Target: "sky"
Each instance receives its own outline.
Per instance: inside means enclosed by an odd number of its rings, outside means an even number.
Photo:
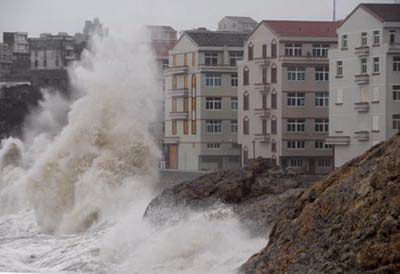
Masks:
[[[332,20],[332,6],[333,0],[0,0],[0,33],[7,31],[21,31],[28,32],[31,38],[45,32],[50,33],[67,32],[71,34],[82,31],[83,25],[85,20],[97,17],[112,30],[116,31],[149,24],[158,25],[170,25],[178,31],[188,29],[203,27],[215,30],[219,20],[225,16],[249,16],[258,21],[266,19],[315,20]],[[337,0],[337,19],[343,18],[361,2],[376,3],[392,3],[396,0]]]

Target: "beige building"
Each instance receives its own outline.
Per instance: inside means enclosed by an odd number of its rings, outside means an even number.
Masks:
[[[243,44],[247,36],[246,33],[209,31],[203,29],[184,32],[175,46],[170,52],[170,64],[166,72],[165,134],[164,143],[166,147],[167,166],[171,169],[190,170],[214,170],[224,168],[240,167],[240,149],[237,143],[237,91],[238,79],[236,62],[243,58]]]
[[[328,142],[335,147],[335,166],[340,167],[346,162],[361,154],[374,145],[391,137],[400,130],[400,4],[361,4],[344,20],[338,29],[339,47],[329,52],[330,66],[330,125]]]
[[[260,157],[269,158],[281,165],[298,169],[310,174],[325,174],[333,169],[333,149],[325,143],[325,139],[328,135],[329,65],[327,54],[329,49],[337,47],[336,22],[290,21],[262,21],[249,36],[245,44],[244,61],[239,68],[239,90],[238,94],[239,102],[239,130],[238,139],[242,147],[242,160],[245,165],[249,159]]]

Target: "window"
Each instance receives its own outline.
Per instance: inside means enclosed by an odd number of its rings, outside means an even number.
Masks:
[[[326,150],[331,149],[334,147],[331,145],[326,144],[323,140],[316,140],[315,143],[315,149],[320,150]]]
[[[372,131],[376,132],[379,131],[379,116],[373,116],[372,127]]]
[[[277,94],[275,90],[272,92],[271,99],[271,108],[273,109],[277,109]]]
[[[205,65],[214,66],[216,66],[218,63],[218,53],[216,52],[206,52],[204,53],[205,59]]]
[[[322,107],[328,107],[329,105],[329,93],[327,92],[317,92],[315,95],[315,106]]]
[[[174,96],[174,98],[172,98],[172,112],[177,112],[177,100]]]
[[[393,71],[396,72],[400,72],[400,56],[394,56],[393,59]]]
[[[267,119],[262,119],[262,134],[266,134],[267,132]]]
[[[177,133],[177,121],[176,120],[172,120],[172,125],[171,123],[172,127],[172,135],[176,135]]]
[[[207,146],[208,149],[212,150],[216,150],[220,149],[221,145],[218,143],[208,143]]]
[[[267,94],[263,93],[262,96],[262,109],[267,109]]]
[[[177,56],[175,53],[172,57],[173,60],[172,61],[173,66],[176,66],[177,64]]]
[[[368,71],[367,66],[367,60],[366,58],[362,58],[361,61],[361,74],[367,74],[367,69]]]
[[[192,120],[191,125],[192,136],[193,135],[195,135],[197,131],[197,124],[196,120]]]
[[[184,55],[184,66],[187,66],[188,64],[188,57],[186,52]]]
[[[232,133],[237,133],[238,131],[238,121],[236,120],[231,120],[230,124],[231,132]]]
[[[329,130],[329,120],[325,119],[316,119],[315,122],[315,131],[318,132],[328,132]]]
[[[305,130],[305,120],[303,119],[289,119],[287,123],[287,131],[290,132],[304,132]]]
[[[183,123],[183,131],[184,135],[188,135],[188,130],[189,132],[188,127],[189,121],[188,120],[184,120]]]
[[[314,57],[327,57],[328,55],[329,45],[327,44],[313,44],[312,52]]]
[[[337,77],[339,77],[343,76],[343,61],[337,61],[336,71]]]
[[[253,52],[254,48],[252,43],[250,43],[248,47],[248,58],[249,62],[251,60],[253,60]]]
[[[375,45],[379,45],[380,43],[380,31],[374,31],[373,34],[373,44]]]
[[[277,56],[277,45],[276,41],[273,41],[271,45],[271,56],[272,58],[276,58]]]
[[[245,117],[243,120],[243,133],[244,135],[248,135],[249,133],[249,121],[248,117]]]
[[[373,60],[373,72],[375,73],[379,73],[380,69],[380,62],[379,57],[374,57]]]
[[[219,120],[206,120],[206,129],[207,133],[215,134],[223,132],[222,131],[222,122]]]
[[[294,92],[292,93],[288,93],[287,101],[287,105],[290,106],[304,106],[305,102],[305,95],[304,93]]]
[[[336,104],[343,104],[343,90],[339,89],[336,91]]]
[[[272,140],[271,147],[271,152],[276,153],[277,151],[277,144],[275,140]]]
[[[38,60],[35,60],[34,63],[35,68],[39,67],[38,66]]]
[[[361,35],[361,46],[367,46],[368,42],[368,34],[365,32],[364,31]]]
[[[395,30],[391,30],[389,33],[389,43],[391,44],[395,44],[396,40],[395,38],[396,34],[396,31]]]
[[[315,70],[315,80],[318,81],[329,81],[329,67],[316,67]]]
[[[192,60],[192,66],[196,66],[196,54],[194,51],[192,54],[192,58],[191,56]]]
[[[287,43],[289,44],[285,44],[285,56],[302,56],[302,44],[296,43]]]
[[[271,134],[276,135],[277,133],[277,119],[274,115],[271,120]]]
[[[220,74],[211,73],[207,73],[206,76],[206,86],[211,87],[220,87],[222,84],[222,78]]]
[[[305,141],[287,141],[287,148],[290,149],[304,149],[305,147]]]
[[[237,73],[233,73],[232,75],[231,73],[231,86],[233,87],[237,87],[238,85],[238,75]]]
[[[233,111],[237,111],[238,109],[238,97],[231,97],[231,110]]]
[[[249,95],[247,91],[246,91],[243,96],[243,110],[249,110]]]
[[[222,108],[222,98],[220,97],[206,97],[206,109],[209,110],[221,110]]]
[[[295,168],[299,168],[303,167],[303,160],[301,159],[290,159],[290,162],[289,160],[290,167]]]
[[[248,163],[249,158],[248,155],[248,148],[246,147],[244,147],[243,152],[243,161],[244,165],[247,165]]]
[[[243,85],[249,85],[249,71],[248,67],[245,67],[243,73]]]
[[[183,111],[186,112],[190,111],[189,110],[189,99],[188,97],[184,97],[183,107]]]
[[[267,84],[267,68],[263,67],[262,70],[262,84]]]
[[[380,88],[378,87],[373,87],[372,96],[372,100],[370,100],[374,103],[376,103],[380,101]]]
[[[232,51],[228,53],[230,54],[229,55],[230,65],[232,66],[236,66],[238,61],[243,60],[243,52],[241,51]]]
[[[342,35],[342,50],[344,50],[348,49],[348,36],[346,35]]]
[[[271,82],[273,83],[277,83],[277,68],[273,66],[271,69]]]
[[[318,167],[323,168],[330,168],[331,166],[331,161],[327,159],[319,159],[318,162]]]
[[[58,67],[59,67],[59,59],[57,55],[55,61],[55,66]]]
[[[262,58],[265,58],[263,59],[267,58],[267,46],[268,45],[264,44],[262,46]]]
[[[400,114],[393,114],[392,118],[393,122],[393,129],[396,130],[400,130]]]
[[[43,61],[43,67],[47,67],[47,60],[45,58]]]
[[[300,67],[289,67],[288,70],[288,80],[291,81],[301,81],[305,80],[305,69]]]
[[[173,90],[177,89],[177,77],[175,74],[172,79],[172,88]]]
[[[400,101],[400,85],[397,85],[393,86],[393,100],[396,101]]]

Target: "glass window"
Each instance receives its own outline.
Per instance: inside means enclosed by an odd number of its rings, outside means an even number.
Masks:
[[[267,119],[262,119],[262,134],[266,134],[267,132]]]
[[[316,140],[315,143],[315,149],[320,150],[326,150],[331,149],[334,147],[331,145],[327,144],[322,140]]]
[[[206,52],[204,53],[205,61],[205,65],[214,66],[216,66],[218,63],[218,53],[216,52]]]
[[[394,56],[393,59],[393,71],[396,72],[400,72],[400,56]]]
[[[396,41],[396,32],[395,30],[391,30],[389,33],[389,40],[390,44],[394,44]]]
[[[342,49],[344,50],[348,48],[348,36],[346,35],[342,35]]]
[[[215,134],[217,133],[221,133],[222,131],[222,121],[218,120],[206,120],[206,129],[207,133]]]
[[[295,141],[287,141],[287,148],[290,149],[304,149],[305,147],[305,141],[293,140]]]
[[[208,149],[212,150],[216,150],[220,149],[221,145],[218,143],[208,143],[207,146]]]
[[[315,80],[318,81],[329,81],[329,67],[316,67],[315,72]]]
[[[231,97],[231,110],[236,111],[238,110],[238,97]]]
[[[315,131],[318,132],[328,132],[329,130],[329,120],[325,119],[316,119],[315,122]]]
[[[367,74],[367,69],[368,71],[367,66],[367,60],[368,59],[364,58],[362,59],[361,60],[361,74]]]
[[[238,75],[237,73],[233,73],[232,75],[231,73],[231,86],[233,87],[237,87],[238,85]]]
[[[247,91],[246,91],[243,96],[243,110],[249,110],[249,95]]]
[[[318,162],[318,167],[323,168],[327,168],[331,167],[331,160],[325,159],[319,159]]]
[[[220,97],[206,97],[206,109],[209,110],[221,110],[222,108],[222,98]]]
[[[230,125],[231,129],[231,133],[237,133],[238,131],[238,121],[236,120],[231,120]]]
[[[238,61],[243,60],[243,51],[231,51],[230,53],[229,51],[229,55],[230,65],[232,66],[236,66]]]
[[[336,67],[337,71],[336,72],[337,76],[342,76],[343,74],[343,61],[337,61],[337,69]]]
[[[305,68],[297,67],[289,67],[288,70],[288,80],[291,81],[304,81],[305,79]]]
[[[243,85],[249,85],[249,71],[248,67],[245,67],[243,71]]]
[[[263,58],[267,58],[267,46],[268,45],[264,44],[262,46],[262,56]]]
[[[379,73],[380,69],[380,62],[379,57],[374,57],[373,60],[373,69],[374,73]]]
[[[327,92],[317,92],[315,95],[315,106],[322,107],[328,107],[329,105],[329,93]]]
[[[400,114],[393,114],[392,119],[393,125],[393,129],[395,130],[399,130],[400,132]]]
[[[396,101],[400,101],[400,85],[397,85],[393,86],[393,100]]]
[[[305,93],[293,92],[292,93],[288,93],[288,98],[287,102],[288,106],[304,106],[305,104]]]
[[[211,73],[207,73],[206,76],[206,86],[209,87],[220,87],[222,84],[222,78],[220,74]]]
[[[248,58],[249,62],[251,59],[252,61],[254,56],[253,52],[254,48],[252,43],[250,43],[248,47]]]
[[[302,44],[296,43],[289,43],[285,44],[285,56],[302,56]]]
[[[300,168],[303,167],[304,164],[302,159],[290,159],[290,162],[289,160],[290,167],[296,168]]]
[[[305,130],[305,120],[303,119],[289,119],[287,123],[287,131],[290,132],[304,132]]]
[[[328,56],[329,44],[313,44],[312,52],[314,57],[326,57]]]
[[[245,117],[243,120],[243,133],[244,135],[248,135],[249,133],[249,121],[248,117]]]
[[[379,45],[380,43],[380,31],[374,31],[373,34],[373,39],[374,45]]]
[[[368,42],[368,34],[365,32],[364,31],[361,35],[361,46],[367,46]]]

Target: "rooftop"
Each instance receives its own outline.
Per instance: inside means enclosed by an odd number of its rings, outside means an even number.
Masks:
[[[261,23],[269,28],[279,36],[292,37],[326,37],[333,38],[337,37],[336,30],[340,22],[326,21],[293,21],[269,20],[265,20]]]
[[[228,19],[237,21],[243,23],[250,23],[257,24],[257,20],[256,22],[253,18],[250,17],[238,16],[225,16],[223,19],[227,18]]]
[[[199,30],[194,30],[190,31],[185,31],[185,33],[196,43],[200,46],[212,46],[221,47],[225,46],[236,47],[243,47],[244,43],[248,36],[248,33],[234,32],[219,31]]]
[[[392,22],[399,21],[400,23],[400,4],[362,4],[359,6],[364,8],[373,15],[383,22]]]

